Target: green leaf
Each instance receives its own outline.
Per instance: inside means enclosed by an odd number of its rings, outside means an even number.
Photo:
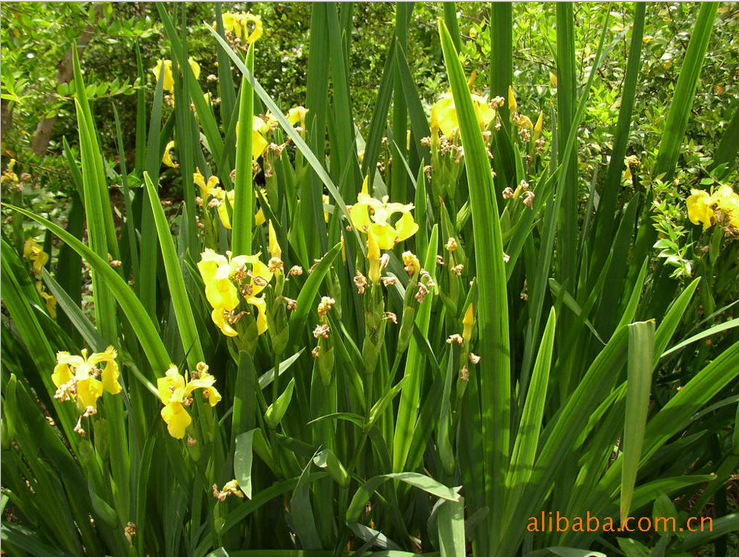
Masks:
[[[464,152],[473,224],[476,272],[478,283],[478,303],[477,320],[480,338],[486,339],[480,346],[481,360],[478,366],[482,415],[481,430],[485,468],[485,493],[489,508],[501,508],[503,504],[505,475],[510,459],[510,348],[508,314],[508,300],[502,235],[491,167],[465,75],[450,36],[444,25],[440,21],[439,29],[444,57],[458,118]],[[501,513],[494,513],[491,539],[496,540],[499,535],[502,521]]]
[[[654,321],[629,324],[629,341],[627,375],[627,388],[624,430],[623,461],[621,485],[621,504],[620,511],[622,525],[628,517],[641,456],[649,404],[654,356]]]
[[[674,172],[691,113],[692,107],[700,79],[701,70],[710,39],[714,20],[719,6],[716,2],[702,3],[698,16],[685,56],[668,114],[665,123],[655,167],[655,175],[666,174],[666,179],[670,179]]]
[[[346,518],[347,522],[357,522],[371,496],[382,484],[391,479],[399,480],[424,491],[432,495],[444,500],[457,502],[461,501],[461,497],[458,493],[461,487],[450,488],[423,474],[411,473],[391,473],[373,477],[362,484],[353,497],[346,513]]]
[[[253,447],[253,437],[256,430],[252,429],[253,430],[237,435],[235,439],[234,466],[234,477],[238,482],[241,489],[248,499],[252,499],[252,479],[251,475],[252,471]]]
[[[438,511],[439,514],[438,519],[439,542],[441,557],[466,557],[466,551],[464,521],[464,498],[457,502],[449,501],[443,501]]]
[[[265,413],[265,421],[270,428],[275,429],[286,413],[291,401],[295,383],[295,379],[292,378],[285,389],[275,401],[267,409]]]
[[[232,239],[232,250],[234,255],[250,255],[254,214],[254,198],[252,172],[253,115],[254,107],[254,91],[247,79],[243,75],[239,100],[239,113],[236,155],[236,174],[234,186],[234,197]],[[254,57],[254,43],[249,46],[245,64],[253,73]]]
[[[195,369],[198,363],[205,360],[199,334],[195,322],[189,296],[186,287],[180,259],[169,226],[165,213],[155,187],[148,173],[144,171],[144,178],[164,262],[167,280],[183,348],[186,354],[191,369]]]

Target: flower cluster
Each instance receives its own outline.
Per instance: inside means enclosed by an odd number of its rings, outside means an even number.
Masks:
[[[732,186],[724,185],[711,195],[707,191],[693,189],[687,200],[688,215],[691,222],[697,225],[702,223],[704,231],[716,223],[726,223],[731,230],[739,233],[739,194],[733,191]]]
[[[257,320],[258,334],[264,333],[267,329],[266,304],[263,296],[257,296],[268,284],[273,274],[268,267],[259,259],[259,255],[231,257],[231,253],[227,251],[227,257],[219,254],[207,248],[201,255],[201,261],[197,264],[205,285],[206,297],[213,308],[212,314],[213,321],[226,336],[234,337],[238,335],[233,325],[241,319],[245,312],[236,312],[243,298],[247,304],[257,307],[258,312]]]
[[[175,438],[180,439],[184,437],[187,427],[192,423],[192,419],[186,408],[193,404],[193,392],[197,389],[203,389],[203,395],[208,401],[210,405],[214,406],[221,400],[221,396],[214,386],[215,378],[208,373],[208,366],[202,362],[197,365],[197,369],[189,379],[186,371],[184,377],[175,365],[171,365],[164,377],[157,380],[157,389],[164,407],[161,411],[161,416],[167,424],[170,435]]]

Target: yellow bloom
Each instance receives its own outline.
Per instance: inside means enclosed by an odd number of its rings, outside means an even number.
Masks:
[[[47,310],[52,318],[56,318],[56,306],[57,302],[56,298],[52,295],[48,294],[45,290],[42,281],[36,281],[36,287],[40,295],[44,300],[46,304]]]
[[[199,80],[200,74],[200,67],[198,63],[191,57],[188,57],[188,62],[192,70],[196,80]]]
[[[718,189],[711,197],[712,202],[715,203],[724,215],[726,220],[731,226],[739,228],[739,195],[733,190],[731,186],[726,185]]]
[[[151,69],[152,72],[158,81],[163,66],[164,68],[163,85],[163,89],[171,93],[174,93],[174,82],[172,61],[167,59],[168,60],[159,59],[155,67]],[[195,76],[196,80],[199,79],[200,73],[200,65],[191,57],[189,57],[188,62]]]
[[[235,190],[231,190],[226,193],[221,187],[216,187],[211,192],[212,196],[219,200],[218,211],[219,216],[225,228],[232,229],[228,208],[229,205],[232,211],[234,210],[235,196]]]
[[[248,30],[248,26],[246,25],[250,22],[254,23],[254,30],[245,38],[248,45],[258,40],[262,37],[263,33],[263,25],[261,20],[261,16],[248,13],[244,15],[244,18],[242,24],[244,35]]]
[[[231,279],[240,264],[251,263],[257,257],[252,257],[247,260],[247,256],[239,256],[230,260],[226,257],[217,253],[210,249],[206,249],[201,255],[201,260],[198,264],[198,268],[205,284],[206,297],[211,305],[215,308],[224,308],[230,312],[237,307],[240,301],[237,289]]]
[[[533,124],[530,119],[527,116],[523,115],[519,115],[519,116],[516,122],[519,128],[524,128],[530,130],[534,129],[533,128]]]
[[[350,212],[353,226],[363,233],[373,232],[380,249],[392,249],[396,243],[403,241],[416,233],[419,227],[410,212],[413,208],[412,204],[389,203],[387,195],[381,200],[371,197],[368,192],[368,179],[365,179],[363,190],[359,193],[357,203],[351,207]],[[393,225],[388,222],[395,213],[401,213],[400,219]]]
[[[328,223],[330,214],[328,210],[325,208],[329,205],[330,201],[330,197],[326,194],[323,194],[322,197],[324,208],[324,217],[325,223]]]
[[[17,175],[14,171],[14,167],[16,163],[16,160],[11,158],[6,167],[6,169],[3,173],[1,179],[0,177],[0,182],[4,185],[13,183],[17,183],[19,180]]]
[[[370,280],[375,284],[379,283],[381,271],[381,252],[376,238],[372,230],[369,230],[368,235],[368,259],[370,263],[369,274]]]
[[[307,108],[300,106],[290,108],[287,114],[287,118],[290,123],[294,126],[300,122],[301,127],[305,127],[305,121],[308,110]]]
[[[281,250],[271,219],[268,224],[269,230],[269,248],[270,254],[272,258],[281,259]]]
[[[712,225],[711,220],[713,216],[714,212],[712,207],[715,202],[711,200],[711,196],[705,191],[693,189],[687,200],[687,206],[689,219],[694,224],[703,224],[704,232]]]
[[[222,398],[214,386],[215,378],[207,372],[207,366],[201,362],[198,366],[199,373],[197,379],[188,380],[187,375],[183,376],[174,364],[166,371],[165,377],[157,379],[157,389],[161,400],[164,406],[160,414],[168,426],[168,431],[172,437],[179,439],[183,438],[187,429],[193,420],[185,408],[192,404],[192,394],[194,390],[200,388],[205,390],[205,396],[213,407]]]
[[[511,84],[508,90],[508,96],[509,108],[511,113],[515,113],[518,111],[517,102],[514,90]]]
[[[170,167],[175,168],[179,167],[179,164],[173,161],[171,154],[172,149],[175,147],[175,142],[172,140],[167,143],[163,157],[162,162],[166,165]]]
[[[159,79],[162,71],[162,67],[164,67],[163,84],[163,89],[170,92],[174,92],[174,81],[172,69],[172,64],[171,60],[165,60],[159,59],[155,67],[151,69],[157,80]]]
[[[201,197],[206,204],[212,195],[213,197],[213,192],[219,184],[219,180],[217,176],[213,175],[206,182],[198,167],[195,174],[193,175],[194,183],[200,187],[201,193]]]
[[[268,125],[262,118],[255,116],[253,119],[252,144],[252,155],[255,160],[262,156],[268,145],[268,142],[262,134],[267,133],[270,129]],[[237,121],[236,136],[238,143],[239,131],[239,125]]]
[[[402,258],[406,272],[410,275],[413,275],[420,272],[421,268],[420,262],[417,256],[409,251],[407,251],[402,254]]]
[[[257,316],[257,320],[258,334],[260,335],[267,331],[268,327],[266,313],[266,302],[264,296],[258,297],[253,296],[247,299],[247,303],[256,307],[258,312]]]
[[[247,44],[251,44],[260,38],[263,34],[263,25],[261,20],[261,16],[249,13],[245,14],[228,12],[223,14],[223,20],[224,28],[229,31],[238,38],[243,39],[246,35],[246,39]],[[248,29],[248,25],[250,22],[254,24],[254,29],[247,37]]]
[[[119,369],[115,359],[118,355],[112,346],[103,353],[93,353],[88,359],[86,350],[82,350],[82,356],[73,356],[66,352],[57,352],[57,364],[52,375],[52,381],[58,389],[54,397],[63,400],[77,400],[79,405],[84,409],[90,408],[97,409],[97,400],[102,394],[104,390],[114,395],[119,393],[122,389],[119,380]],[[104,368],[100,368],[100,364],[105,364]]]
[[[463,339],[468,342],[471,340],[472,336],[474,320],[474,305],[470,303],[463,319]]]
[[[452,95],[445,95],[432,106],[431,119],[431,125],[432,131],[441,129],[441,133],[447,136],[452,136],[457,132],[459,125],[457,114]],[[486,98],[473,94],[472,96],[473,104],[478,121],[483,129],[487,128],[488,124],[494,119],[496,112],[488,103]]]
[[[24,258],[33,262],[33,268],[35,273],[40,273],[48,261],[49,255],[44,251],[42,246],[32,236],[25,241],[23,254]]]
[[[272,278],[272,273],[267,265],[261,262],[258,255],[248,256],[244,255],[228,258],[207,248],[201,255],[201,260],[198,264],[198,268],[205,284],[206,297],[213,308],[211,316],[214,322],[226,336],[237,336],[237,332],[231,325],[228,318],[240,303],[242,295],[246,298],[246,302],[257,307],[260,312],[257,319],[260,330],[260,334],[266,330],[266,315],[262,327],[261,323],[263,307],[258,300],[254,301],[256,296],[263,290]],[[251,270],[247,270],[247,265],[251,265]]]

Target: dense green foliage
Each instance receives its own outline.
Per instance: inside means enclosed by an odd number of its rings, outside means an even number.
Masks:
[[[730,555],[736,550],[739,392],[739,226],[737,97],[739,8],[732,4],[208,4],[20,4],[3,6],[2,469],[2,549],[12,555],[215,555],[359,555],[376,550],[391,556],[438,552],[445,556]],[[530,521],[544,512],[623,523],[629,517],[675,517],[675,531],[531,531]],[[712,531],[688,532],[689,519],[712,518]]]

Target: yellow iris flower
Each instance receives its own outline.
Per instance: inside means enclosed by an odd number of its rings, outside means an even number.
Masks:
[[[368,179],[365,179],[362,190],[358,196],[357,203],[350,208],[350,214],[353,226],[360,231],[364,233],[372,232],[380,249],[386,250],[391,249],[398,243],[414,235],[419,227],[412,215],[413,204],[388,203],[387,195],[381,200],[376,199],[368,194]],[[388,222],[392,216],[399,212],[401,216],[394,225]]]
[[[119,369],[115,359],[118,355],[112,345],[103,353],[94,353],[88,357],[87,350],[82,350],[81,356],[73,356],[66,352],[57,352],[57,363],[52,375],[52,381],[58,390],[55,397],[64,400],[77,400],[82,409],[91,408],[96,409],[98,400],[105,390],[111,394],[118,394],[122,389],[119,380]],[[100,364],[106,364],[101,370]]]
[[[719,209],[723,215],[725,221],[732,227],[739,228],[739,195],[733,190],[731,186],[725,185],[720,188],[710,196],[707,191],[693,189],[686,202],[690,221],[694,224],[703,224],[703,231],[707,230],[712,224],[712,219],[715,215],[715,209]]]
[[[23,253],[24,258],[32,262],[34,271],[39,274],[48,261],[50,256],[44,251],[42,246],[37,242],[35,238],[31,237],[25,241]]]
[[[213,175],[206,181],[198,167],[193,175],[194,183],[200,187],[201,197],[205,203],[208,201],[219,184],[219,180],[217,176]]]
[[[163,155],[162,162],[166,165],[172,168],[176,168],[179,167],[179,164],[173,161],[171,154],[172,148],[173,150],[175,146],[175,142],[173,140],[168,142],[165,148],[165,151]]]
[[[689,219],[694,224],[703,224],[703,229],[707,230],[712,224],[711,220],[714,213],[711,200],[711,196],[705,191],[692,189],[691,195],[687,200],[687,206]]]
[[[175,365],[171,365],[164,377],[157,380],[157,389],[164,407],[161,411],[161,415],[168,426],[168,431],[173,438],[183,439],[187,428],[192,422],[192,418],[185,408],[192,403],[192,393],[199,388],[204,389],[204,393],[211,406],[215,406],[222,398],[214,386],[215,378],[207,372],[208,367],[204,364],[198,364],[199,375],[196,379],[188,380],[187,374],[183,377]]]
[[[52,318],[56,318],[56,307],[57,301],[55,297],[51,294],[47,293],[42,282],[37,280],[36,285],[37,290],[46,303],[47,310]]]
[[[440,129],[443,135],[450,136],[454,135],[459,130],[459,124],[456,110],[452,96],[447,94],[433,105],[431,113],[431,125],[432,131]],[[483,129],[487,128],[488,124],[494,119],[496,112],[488,103],[486,98],[473,94],[472,96],[473,104],[478,121]]]
[[[165,60],[159,59],[155,67],[150,69],[158,81],[163,66],[164,67],[163,84],[163,89],[171,93],[174,93],[174,80],[172,66],[172,61],[167,59]],[[200,73],[200,65],[191,57],[189,57],[188,62],[195,76],[196,80],[199,79]]]
[[[739,229],[739,195],[733,190],[731,186],[725,185],[715,192],[711,198],[713,201],[723,213],[726,221],[732,226]]]
[[[260,39],[263,34],[263,25],[261,20],[261,16],[248,13],[234,13],[228,12],[223,14],[223,20],[224,28],[240,39],[245,38],[246,43],[250,44]],[[251,33],[247,35],[249,22],[254,24],[254,29]]]
[[[294,126],[300,123],[301,127],[305,127],[305,121],[308,110],[307,108],[300,106],[290,108],[287,114],[287,118],[290,123]]]
[[[226,336],[237,336],[237,332],[228,321],[227,316],[236,309],[241,300],[240,294],[245,294],[247,304],[255,306],[258,310],[257,322],[260,334],[267,330],[264,300],[256,297],[266,286],[273,276],[267,265],[260,261],[258,255],[248,256],[244,255],[228,258],[207,248],[201,255],[201,260],[198,264],[198,268],[205,284],[206,297],[213,308],[212,317],[214,322]],[[251,271],[247,271],[247,265],[251,265]],[[240,292],[235,281],[242,287]]]
[[[252,155],[255,160],[262,156],[268,145],[268,143],[263,134],[270,132],[270,126],[260,117],[256,116],[253,118],[252,143]],[[239,134],[238,121],[237,123],[236,133],[237,143],[238,141]]]

